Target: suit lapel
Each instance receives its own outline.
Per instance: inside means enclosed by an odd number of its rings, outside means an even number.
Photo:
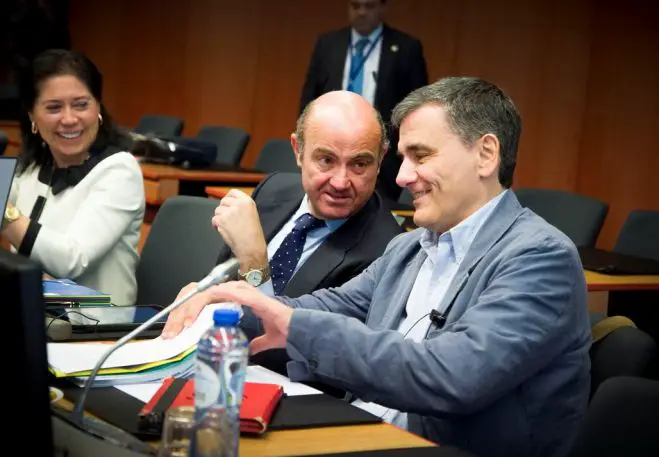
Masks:
[[[304,195],[291,195],[282,199],[276,200],[268,200],[259,205],[259,215],[261,224],[266,241],[269,243],[289,219],[298,208]]]
[[[346,250],[340,246],[336,246],[337,243],[329,238],[319,246],[300,269],[295,274],[287,284],[283,292],[284,296],[297,297],[303,295],[317,289],[322,280],[344,260]]]
[[[396,296],[391,297],[391,304],[388,308],[379,326],[374,328],[391,329],[397,329],[400,322],[412,289],[421,268],[427,257],[426,253],[421,249],[418,243],[413,248],[417,250],[415,255],[410,260],[408,264],[405,268],[400,281],[402,288],[398,291]]]
[[[348,28],[343,30],[338,35],[334,44],[334,45],[329,48],[328,65],[329,70],[328,91],[337,90],[342,90],[345,63],[350,42],[350,29]]]
[[[383,25],[381,52],[377,77],[375,100],[375,107],[379,109],[380,102],[387,91],[388,82],[391,77],[391,73],[394,67],[394,61],[400,45],[394,41],[390,29],[387,25]]]
[[[481,260],[506,232],[517,218],[523,209],[512,192],[509,189],[492,213],[478,232],[459,268],[445,295],[439,308],[446,311],[466,284],[471,274]]]

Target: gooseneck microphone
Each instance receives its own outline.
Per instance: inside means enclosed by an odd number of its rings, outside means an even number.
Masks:
[[[195,295],[202,292],[215,285],[234,279],[237,275],[240,264],[236,258],[232,258],[214,267],[209,274],[198,283],[196,288],[172,303],[114,343],[99,359],[86,381],[77,403],[71,414],[70,419],[74,424],[91,433],[114,442],[119,445],[144,452],[146,444],[138,440],[131,435],[118,428],[92,418],[84,416],[84,407],[87,395],[101,367],[115,351],[147,329],[156,322],[176,309]]]

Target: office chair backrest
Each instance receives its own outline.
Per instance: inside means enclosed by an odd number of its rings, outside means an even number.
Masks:
[[[413,197],[409,190],[407,188],[403,188],[400,195],[398,199],[398,203],[412,206],[413,204]]]
[[[238,167],[248,144],[250,136],[243,128],[219,126],[203,126],[196,136],[197,139],[217,145],[217,150],[216,163],[219,163]]]
[[[659,261],[659,211],[647,211],[637,210],[630,213],[624,223],[613,251],[652,259]]]
[[[523,188],[515,191],[516,195],[522,206],[527,207],[564,233],[578,246],[594,247],[602,227],[609,208],[607,204],[596,199],[579,194],[558,190]]]
[[[254,169],[268,173],[277,172],[300,172],[296,162],[294,153],[291,145],[288,140],[274,139],[270,139],[261,150],[255,165]]]
[[[620,376],[645,376],[656,355],[656,344],[652,337],[645,332],[633,326],[623,326],[617,328],[598,341],[594,342],[590,349],[591,369],[591,398],[595,395],[602,383],[608,379]]]
[[[659,456],[659,381],[634,377],[617,377],[604,382],[591,401],[583,425],[568,457],[650,457]]]
[[[177,117],[162,115],[146,115],[141,117],[137,126],[135,127],[134,132],[146,135],[150,135],[158,137],[172,137],[179,136],[183,130],[184,124],[183,120]]]
[[[3,155],[7,147],[9,140],[9,139],[7,135],[4,131],[0,130],[0,156]]]
[[[157,213],[143,248],[137,271],[138,294],[136,304],[166,305],[172,302],[182,287],[192,282],[198,281],[205,277],[215,265],[220,248],[224,242],[210,223],[217,204],[216,200],[201,197],[181,196],[168,198]]]

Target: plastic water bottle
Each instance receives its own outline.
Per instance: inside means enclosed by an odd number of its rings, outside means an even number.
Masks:
[[[242,331],[237,327],[240,317],[239,310],[217,309],[213,316],[213,326],[206,331],[200,340],[197,349],[195,369],[195,432],[190,454],[196,457],[237,457],[240,432],[240,406],[242,402],[246,369],[248,362],[248,340]]]

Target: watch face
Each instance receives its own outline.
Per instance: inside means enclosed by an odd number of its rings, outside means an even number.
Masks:
[[[18,209],[16,207],[8,206],[6,209],[5,214],[5,218],[9,220],[9,221],[13,221],[19,218],[20,217],[20,213]]]
[[[261,285],[263,277],[263,273],[260,271],[256,270],[252,270],[247,274],[246,279],[247,283],[251,284],[249,285],[257,286]]]

